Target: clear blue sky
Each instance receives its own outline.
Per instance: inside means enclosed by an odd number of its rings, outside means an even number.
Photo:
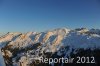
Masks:
[[[16,31],[20,32],[35,31],[44,31],[50,29],[58,28],[62,27],[66,27],[71,28],[71,29],[80,27],[93,28],[100,28],[100,0],[0,0],[0,32],[18,32]]]

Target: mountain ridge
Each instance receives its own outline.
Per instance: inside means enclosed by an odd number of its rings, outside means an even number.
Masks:
[[[24,33],[18,33],[20,32],[14,33],[8,33],[5,35],[1,37],[0,38],[0,44],[4,46],[1,47],[2,52],[2,56],[3,54],[5,61],[6,59],[6,64],[12,66],[20,66],[19,63],[20,62],[22,66],[27,66],[27,64],[31,64],[32,62],[30,61],[34,61],[34,58],[47,57],[52,56],[56,54],[56,56],[70,57],[72,52],[74,53],[72,54],[74,54],[78,53],[79,49],[83,49],[86,50],[90,49],[91,51],[96,49],[100,49],[100,30],[98,29],[89,29],[91,30],[84,28],[80,28],[72,30],[65,28],[58,28],[60,29],[56,29],[38,33],[39,32],[29,32],[22,34]],[[29,59],[26,60],[22,60],[23,56],[26,56],[24,57]],[[7,57],[8,59],[5,58]],[[11,63],[8,62],[10,61]],[[73,50],[74,48],[74,52]],[[48,54],[49,52],[49,56]],[[19,61],[18,59],[19,57]]]

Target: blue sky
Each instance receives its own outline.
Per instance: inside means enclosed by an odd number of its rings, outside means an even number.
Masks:
[[[71,29],[84,27],[89,28],[100,28],[100,1],[98,0],[0,0],[0,32],[19,32],[36,31],[44,31],[49,29],[49,30],[51,29],[65,27],[71,28]]]

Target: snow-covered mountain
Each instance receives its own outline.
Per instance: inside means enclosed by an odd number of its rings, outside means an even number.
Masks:
[[[43,32],[37,33],[39,32],[18,33],[20,32],[16,33],[8,33],[0,37],[0,45],[2,53],[6,66],[33,66],[35,65],[36,66],[40,64],[38,62],[41,57],[46,58],[58,58],[62,57],[66,58],[67,57],[69,58],[78,54],[81,54],[78,52],[85,51],[83,52],[89,51],[93,56],[94,51],[97,50],[99,51],[100,49],[100,30],[98,29],[89,29],[91,30],[84,28],[80,28],[72,30],[65,28],[58,28],[60,29],[56,29]],[[49,65],[57,65],[53,63],[50,64],[43,64],[44,66]],[[64,66],[64,64],[62,63],[60,63],[59,66]],[[98,63],[97,61],[96,63]]]

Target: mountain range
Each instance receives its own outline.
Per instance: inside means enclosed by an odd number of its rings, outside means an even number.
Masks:
[[[93,29],[81,28],[73,29],[61,28],[57,28],[59,29],[50,30],[43,32],[29,32],[25,33],[17,32],[8,32],[7,34],[1,35],[0,40],[0,45],[1,51],[0,53],[2,57],[0,60],[3,60],[4,62],[5,63],[1,66],[5,65],[3,66],[40,66],[42,64],[42,66],[66,66],[66,63],[38,63],[39,62],[41,57],[46,58],[62,58],[60,57],[67,58],[74,58],[76,59],[72,62],[74,63],[67,63],[70,64],[77,64],[76,62],[78,58],[77,58],[78,56],[83,58],[83,55],[87,60],[87,57],[92,58],[90,57],[94,57],[95,63],[93,63],[89,62],[92,64],[98,65],[100,60],[99,58],[100,54],[100,29]],[[87,61],[85,61],[84,63],[85,65]],[[80,64],[82,63],[84,62],[80,62]],[[3,63],[2,61],[1,65]]]

